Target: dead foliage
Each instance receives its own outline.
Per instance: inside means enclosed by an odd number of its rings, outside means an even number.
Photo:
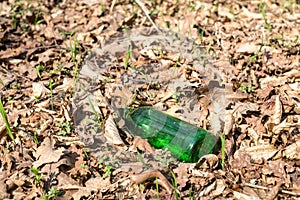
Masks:
[[[79,1],[26,0],[18,1],[0,1],[0,94],[11,128],[16,139],[12,142],[6,132],[4,121],[0,120],[0,199],[156,199],[213,199],[297,199],[300,195],[299,161],[300,157],[299,129],[300,125],[300,45],[299,41],[300,21],[300,6],[298,1],[170,1],[109,1],[77,0]],[[73,126],[73,116],[81,113],[71,112],[71,104],[74,93],[76,78],[86,56],[125,27],[134,28],[153,27],[145,13],[146,11],[158,27],[180,33],[191,38],[201,46],[212,62],[219,70],[229,89],[226,94],[228,99],[227,110],[229,114],[226,120],[224,132],[226,141],[225,148],[225,166],[221,167],[221,154],[208,156],[201,160],[202,165],[174,162],[162,163],[151,159],[153,152],[168,156],[168,152],[163,152],[152,149],[146,141],[136,138],[112,140],[109,146],[95,146],[100,152],[87,151],[85,147],[90,138],[79,138]],[[114,138],[118,131],[111,117],[111,111],[100,91],[109,90],[109,84],[95,85],[99,100],[94,108],[98,115],[94,118],[99,121],[98,125],[87,124],[101,130],[104,126],[106,134]],[[134,52],[130,61],[133,66],[141,66],[149,61],[145,58],[160,61],[163,66],[172,65],[178,61],[175,54],[161,57],[154,51]],[[201,126],[209,126],[207,101],[203,100],[201,114],[198,121]],[[138,158],[128,163],[123,162],[128,158],[135,158],[137,149],[150,158],[142,163]],[[170,94],[165,92],[151,104],[162,102],[170,103]],[[110,75],[117,81],[124,73],[124,68],[112,70]],[[186,71],[188,81],[196,80],[198,75],[190,71]],[[123,64],[126,60],[126,55],[120,55],[118,62]],[[173,101],[171,112],[176,110],[176,103]],[[120,154],[126,159],[121,161],[117,159]],[[110,154],[103,153],[111,148]]]

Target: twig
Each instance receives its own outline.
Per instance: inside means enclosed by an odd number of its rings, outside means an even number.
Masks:
[[[144,12],[146,16],[152,24],[155,29],[160,32],[160,31],[159,29],[151,18],[148,13],[149,13],[149,11],[145,6],[140,0],[135,0],[135,1],[143,11]]]
[[[117,0],[113,0],[113,1],[110,8],[110,13],[112,13],[112,11],[115,5],[116,1]]]
[[[270,188],[263,186],[255,185],[247,183],[245,183],[245,185],[253,188],[261,189],[266,190],[270,190]],[[291,195],[296,196],[300,196],[300,193],[293,192],[286,190],[280,189],[278,190],[282,193]]]

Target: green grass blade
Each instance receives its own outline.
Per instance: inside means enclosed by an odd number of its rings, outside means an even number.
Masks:
[[[222,153],[221,164],[222,168],[224,171],[225,165],[225,135],[223,134],[220,135],[221,143],[221,155]]]
[[[3,104],[1,98],[0,101],[0,112],[2,116],[4,122],[6,126],[6,129],[10,138],[14,141],[14,137],[12,131],[11,131],[9,123],[7,117],[6,112],[5,112]]]

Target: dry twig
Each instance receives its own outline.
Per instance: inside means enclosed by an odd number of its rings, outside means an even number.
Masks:
[[[249,183],[245,183],[245,185],[253,188],[261,189],[266,190],[270,190],[270,188],[264,186],[254,185]],[[281,193],[295,196],[300,196],[300,193],[292,192],[287,190],[279,189],[279,193],[280,191]]]
[[[135,1],[143,11],[144,12],[146,16],[152,24],[154,28],[158,31],[160,31],[159,29],[149,15],[149,11],[145,6],[142,1],[138,0],[135,0]]]

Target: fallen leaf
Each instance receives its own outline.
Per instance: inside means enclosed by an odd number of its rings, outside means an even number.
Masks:
[[[45,87],[42,83],[38,83],[34,82],[32,84],[33,95],[35,98],[39,98],[46,94],[50,94],[50,90]]]
[[[96,190],[98,190],[102,188],[104,188],[110,185],[111,183],[109,179],[110,178],[107,178],[103,179],[102,177],[98,177],[96,178],[91,178],[85,183],[86,187]]]
[[[63,84],[56,87],[53,91],[55,93],[60,92],[58,91],[62,91],[67,92],[71,90],[73,86],[73,79],[69,78],[64,78],[63,80]]]
[[[146,139],[142,139],[141,137],[137,136],[136,135],[133,139],[132,144],[129,149],[131,151],[136,151],[136,149],[138,149],[142,151],[147,152],[153,153],[154,151],[153,149]]]
[[[244,53],[251,54],[255,53],[259,50],[260,46],[253,43],[242,43],[241,45],[237,47],[236,52],[239,53]]]
[[[201,164],[201,169],[204,165],[211,169],[215,169],[219,164],[219,160],[217,156],[214,154],[209,154],[202,156],[197,163],[196,166]]]
[[[296,142],[286,147],[284,151],[283,152],[284,156],[289,159],[294,160],[300,160],[300,141],[296,141]]]
[[[233,191],[234,196],[236,199],[243,200],[262,200],[258,197],[248,196],[248,195],[235,191]]]
[[[283,111],[282,106],[282,104],[280,100],[280,95],[277,95],[275,103],[275,108],[274,108],[275,110],[274,115],[271,116],[272,119],[270,120],[276,125],[280,124],[282,116]]]
[[[104,134],[106,138],[108,143],[110,143],[116,145],[116,147],[120,149],[125,150],[127,149],[127,147],[121,138],[119,134],[119,132],[115,123],[112,115],[109,115],[106,121],[105,122]]]
[[[154,178],[156,177],[160,179],[159,184],[163,187],[171,194],[174,189],[173,188],[173,187],[163,174],[159,171],[156,171],[151,170],[143,172],[141,174],[131,175],[130,180],[135,184],[140,184],[144,182],[148,179],[150,178]]]
[[[269,145],[268,144],[264,145],[260,145],[246,148],[240,149],[234,154],[234,157],[237,158],[242,154],[245,153],[251,156],[251,159],[258,160],[262,158],[266,160],[271,159],[278,151],[273,145]]]
[[[60,147],[56,149],[54,149],[54,141],[48,137],[46,137],[37,150],[34,154],[34,157],[37,159],[34,163],[33,161],[33,166],[36,168],[40,167],[41,165],[49,163],[58,162],[62,155],[63,155],[63,151],[66,150],[62,147]]]

